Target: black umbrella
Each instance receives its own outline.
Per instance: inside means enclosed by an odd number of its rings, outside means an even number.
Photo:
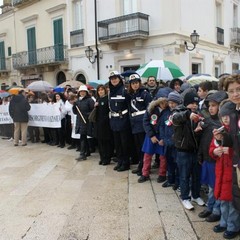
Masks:
[[[124,77],[128,77],[133,74],[137,74],[136,71],[132,70],[127,70],[122,73],[120,74]]]

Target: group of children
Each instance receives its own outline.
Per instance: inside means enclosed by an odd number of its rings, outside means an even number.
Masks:
[[[232,192],[233,150],[229,141],[225,141],[223,135],[228,133],[230,125],[229,114],[230,114],[228,105],[230,104],[226,91],[211,91],[204,99],[200,99],[196,91],[189,91],[182,97],[177,91],[173,91],[165,98],[161,97],[156,100],[151,102],[145,114],[143,123],[145,128],[146,135],[143,147],[144,157],[142,175],[138,180],[139,183],[149,180],[151,161],[153,154],[160,154],[160,168],[158,182],[164,182],[162,187],[171,187],[175,190],[180,187],[180,196],[184,207],[189,210],[195,209],[191,202],[194,202],[201,206],[206,205],[200,196],[201,183],[208,186],[208,193],[207,208],[199,214],[199,218],[205,218],[207,222],[215,222],[220,220],[219,224],[214,227],[213,232],[224,232],[224,238],[231,239],[237,236],[240,231],[240,212],[232,205]],[[161,177],[164,168],[166,177],[167,170],[167,178]],[[201,109],[199,109],[199,102],[201,101]]]

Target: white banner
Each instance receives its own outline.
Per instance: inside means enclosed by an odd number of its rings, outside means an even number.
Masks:
[[[54,103],[56,104],[30,104],[31,108],[29,112],[28,111],[29,116],[29,120],[28,125],[30,126],[43,127],[56,128],[60,128],[61,126],[61,116],[59,108],[60,108],[59,103]],[[13,121],[9,114],[9,104],[5,105],[0,105],[0,124],[8,124],[13,123]]]
[[[29,119],[28,126],[43,127],[56,128],[60,128],[61,126],[61,116],[59,108],[61,108],[60,107],[58,103],[52,104],[46,104],[42,103],[44,104],[29,104],[31,105],[31,109],[30,110],[28,113],[29,115]]]
[[[10,115],[9,114],[9,103],[5,105],[5,104],[0,105],[0,124],[9,124],[13,123],[13,121]]]

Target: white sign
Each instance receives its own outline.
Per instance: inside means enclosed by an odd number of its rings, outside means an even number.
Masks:
[[[56,128],[60,128],[61,126],[61,118],[60,107],[59,103],[50,104],[46,104],[42,103],[44,104],[31,104],[31,108],[29,112],[28,110],[29,118],[28,126],[43,127]],[[13,123],[13,121],[9,114],[9,104],[5,104],[7,105],[0,105],[0,124],[9,124]]]
[[[61,116],[59,108],[60,108],[59,104],[57,103],[53,104],[49,103],[51,104],[29,104],[31,105],[31,109],[30,110],[28,113],[29,115],[29,119],[28,126],[43,127],[56,128],[60,128],[61,126]]]
[[[9,124],[13,123],[13,121],[10,115],[9,114],[9,103],[5,104],[0,105],[0,124]]]

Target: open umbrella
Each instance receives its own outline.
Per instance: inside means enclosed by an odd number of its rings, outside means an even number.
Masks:
[[[213,76],[204,74],[200,75],[198,74],[197,76],[193,75],[188,79],[187,78],[187,82],[191,84],[192,85],[200,84],[202,82],[207,81],[211,82],[214,81],[218,82],[220,80],[218,79]]]
[[[8,97],[10,94],[10,93],[3,90],[0,90],[0,98]]]
[[[13,95],[16,95],[20,92],[18,91],[25,89],[22,87],[18,87],[16,86],[11,88],[8,90],[8,94],[9,93]]]
[[[58,87],[58,86],[54,88],[53,91],[57,93],[63,93],[65,89],[62,87]]]
[[[69,85],[73,88],[79,88],[82,84],[83,86],[83,83],[79,81],[73,80],[70,80],[66,81],[58,85],[58,87],[63,87],[63,88],[67,86],[65,85]]]
[[[88,86],[89,85],[96,89],[98,86],[99,85],[104,85],[109,82],[107,81],[109,80],[92,80],[88,82]]]
[[[156,77],[156,79],[165,81],[172,80],[172,79],[184,76],[184,75],[178,66],[173,63],[169,61],[161,60],[153,60],[143,65],[137,70],[136,71],[140,76],[144,78],[149,78],[147,77],[152,76]]]
[[[32,91],[39,92],[48,92],[53,90],[53,86],[49,83],[46,81],[38,80],[40,81],[35,81],[31,83],[27,86],[27,90],[28,89]]]
[[[136,71],[134,70],[128,69],[130,70],[127,70],[121,73],[121,76],[126,77],[128,77],[133,74],[136,74]]]

